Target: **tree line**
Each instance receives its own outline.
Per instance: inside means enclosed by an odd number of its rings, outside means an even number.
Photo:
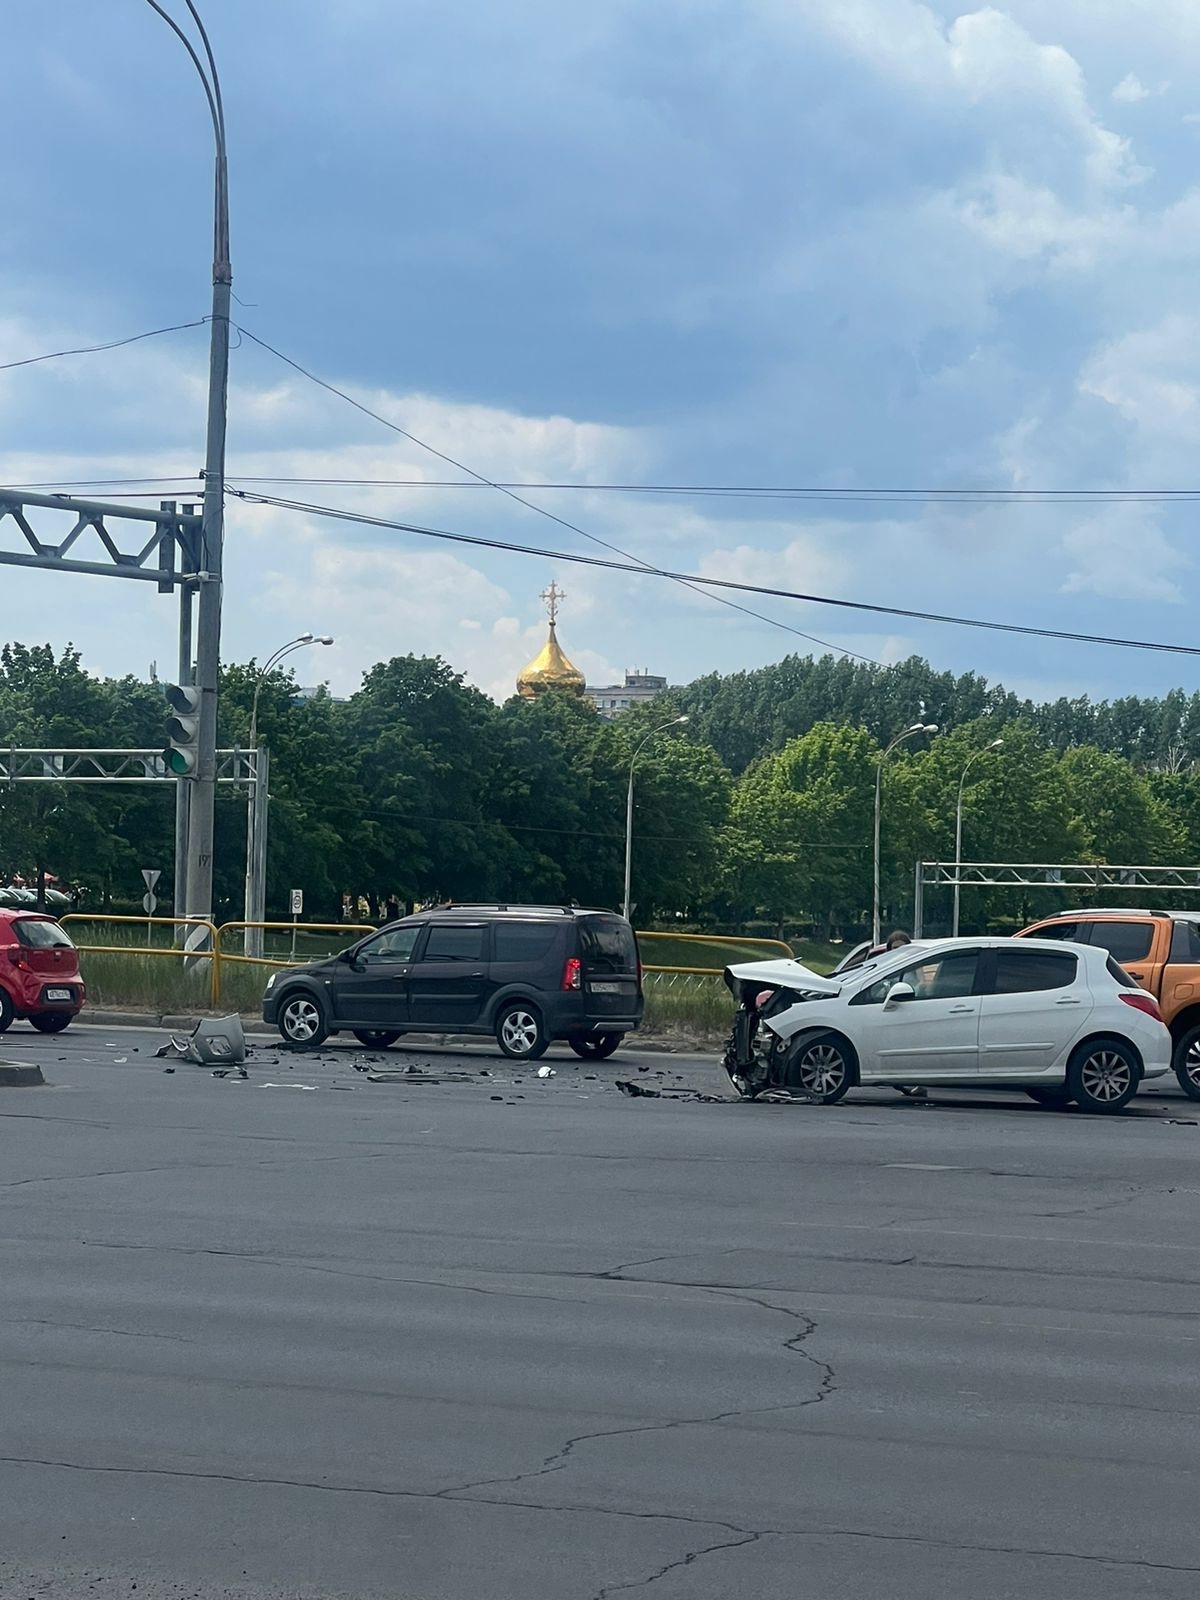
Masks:
[[[633,881],[638,923],[850,935],[862,926],[871,900],[871,840],[876,764],[883,743],[916,720],[936,722],[944,731],[898,749],[884,768],[883,893],[890,920],[910,919],[916,859],[952,859],[955,803],[965,761],[998,737],[1004,744],[974,761],[964,796],[964,860],[1176,864],[1200,861],[1200,695],[1034,705],[975,675],[939,674],[918,657],[889,668],[793,656],[755,672],[706,676],[607,723],[588,705],[558,693],[496,705],[440,659],[400,656],[372,668],[349,699],[298,698],[293,678],[277,671],[261,682],[258,738],[272,750],[268,914],[284,916],[288,889],[301,887],[312,919],[338,920],[347,895],[381,918],[389,906],[475,898],[619,905],[622,892],[626,782],[635,745],[675,712],[690,720],[647,743],[637,762]],[[0,882],[46,870],[77,889],[87,908],[133,909],[141,895],[140,867],[161,867],[163,907],[170,905],[174,822],[170,788],[44,784],[0,789]],[[0,740],[5,745],[161,747],[166,710],[158,684],[91,676],[75,650],[10,644],[0,650]],[[218,800],[214,895],[223,920],[240,916],[245,839],[246,793],[222,785]],[[226,666],[220,687],[220,743],[246,746],[259,667],[253,662]],[[1031,916],[1063,904],[1063,891],[1047,890],[1020,903],[1010,891],[965,891],[964,927]],[[945,920],[949,901],[928,901],[931,921]]]

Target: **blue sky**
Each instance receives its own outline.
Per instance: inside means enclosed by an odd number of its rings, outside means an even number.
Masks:
[[[474,0],[203,0],[223,78],[230,139],[236,314],[246,326],[442,450],[495,477],[537,480],[927,487],[1192,488],[1200,400],[1200,182],[1200,10],[1189,0],[1020,0],[981,9],[890,0],[601,0],[592,6]],[[11,72],[2,106],[7,226],[0,241],[0,361],[203,316],[208,304],[210,143],[201,93],[180,47],[142,0],[10,0],[5,22]],[[814,592],[1191,644],[1199,583],[1190,504],[976,506],[689,499],[541,491],[538,502],[650,561]],[[537,594],[553,573],[567,592],[561,637],[593,682],[636,663],[681,679],[763,664],[804,642],[657,581],[433,544],[234,503],[228,518],[226,656],[244,660],[307,628],[338,636],[302,674],[350,691],[371,661],[399,652],[441,652],[488,691],[502,694],[543,633]],[[194,475],[202,461],[206,333],[196,329],[111,353],[0,373],[0,482]],[[445,466],[245,344],[233,354],[229,475],[444,479]],[[837,645],[886,662],[913,652],[1035,695],[1152,693],[1195,678],[1187,659],[1049,644],[765,601],[761,609]],[[80,645],[93,670],[136,673],[172,661],[172,605],[137,585],[3,570],[7,633]],[[299,496],[554,549],[590,546],[487,489],[298,489]]]

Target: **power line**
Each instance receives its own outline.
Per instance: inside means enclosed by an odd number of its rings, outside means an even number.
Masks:
[[[413,489],[474,489],[564,491],[792,501],[827,501],[851,503],[946,504],[1053,504],[1189,503],[1200,499],[1200,489],[1104,489],[900,488],[694,484],[608,483],[557,481],[492,480],[482,477],[465,480],[438,480],[414,478],[313,477],[233,474],[240,483],[333,487],[383,487]]]
[[[233,491],[243,500],[357,524],[390,529],[439,540],[547,559],[667,579],[703,590],[713,587],[885,616],[1036,637],[1196,657],[1200,655],[1200,647],[1056,629],[947,614],[803,592],[721,578],[681,573],[640,562],[636,565],[578,553],[558,551],[374,517],[367,514],[245,491]]]
[[[237,483],[294,486],[420,489],[501,489],[588,492],[808,501],[823,499],[851,503],[1051,505],[1073,504],[1186,503],[1200,500],[1200,489],[1013,489],[780,487],[767,485],[612,483],[472,479],[440,480],[411,478],[324,477],[240,474],[235,471],[226,475]],[[83,480],[51,480],[13,485],[32,490],[202,481],[203,473],[181,473],[165,477],[150,476]]]
[[[0,372],[69,356],[103,352],[169,333],[204,326],[209,319],[205,317],[196,320],[146,331],[121,339],[105,343],[56,351],[0,364]]]
[[[515,502],[572,532],[648,570],[657,570],[641,558],[524,497],[511,488],[497,482],[423,440],[304,367],[240,325],[231,323],[244,336],[314,384],[341,399],[354,408],[481,484],[493,488]],[[878,666],[882,664],[873,659],[814,636],[779,620],[720,595],[706,595],[725,605],[755,619],[831,651],[851,656],[868,664]],[[672,575],[674,580],[700,594],[706,594],[688,579]]]

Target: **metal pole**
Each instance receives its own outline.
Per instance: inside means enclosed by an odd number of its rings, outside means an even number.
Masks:
[[[223,532],[231,274],[229,247],[226,156],[221,137],[216,160],[213,283],[208,410],[197,629],[196,683],[200,690],[197,773],[193,780],[189,828],[188,915],[211,919],[216,776],[217,709],[223,576]]]
[[[625,841],[623,914],[627,921],[630,917],[631,903],[631,856],[634,786],[634,769],[636,758],[636,752],[630,763],[627,798]]]
[[[187,909],[187,879],[188,875],[191,780],[176,777],[175,834],[175,853],[173,887],[173,910],[176,917],[185,916]],[[179,594],[178,682],[182,687],[193,683],[193,586],[187,581],[180,583]],[[186,934],[185,926],[177,924],[174,931],[176,944],[182,947]]]
[[[250,919],[256,922],[265,921],[265,900],[270,792],[270,748],[262,747],[256,754],[254,833],[255,853],[250,902],[251,906]],[[250,930],[253,935],[247,953],[261,959],[264,952],[265,936],[262,927]]]
[[[647,743],[669,727],[685,724],[689,721],[689,716],[684,714],[672,718],[647,733],[635,748],[630,759],[629,780],[627,794],[623,915],[628,921],[631,911],[631,863],[634,774],[637,759]]]
[[[877,765],[874,812],[873,847],[872,943],[878,945],[881,941],[880,855],[882,778],[883,767],[891,753],[899,744],[919,734],[936,734],[939,730],[937,724],[915,723],[894,737],[878,758]]]
[[[914,891],[914,905],[913,940],[922,938],[923,928],[924,870],[926,864],[922,861],[918,861],[916,865]]]
[[[962,847],[963,802],[966,777],[971,763],[968,761],[961,776],[957,799],[955,839],[955,879],[953,890],[952,934],[956,939],[959,935],[960,915],[960,890]]]
[[[883,752],[877,763],[874,808],[873,843],[872,944],[877,945],[881,942],[880,869],[882,773],[887,752]]]
[[[265,829],[266,796],[260,812],[257,796],[258,781],[256,765],[253,789],[247,792],[247,832],[244,889],[244,922],[262,921],[265,902],[265,877],[258,877],[259,872],[265,874],[265,834],[263,844],[261,870],[257,837],[260,821]],[[333,638],[306,633],[283,645],[270,656],[259,671],[253,696],[249,740],[252,761],[258,748],[257,727],[260,693],[272,669],[290,653],[313,643],[331,644]],[[262,930],[248,927],[244,931],[244,954],[261,954],[263,941]]]

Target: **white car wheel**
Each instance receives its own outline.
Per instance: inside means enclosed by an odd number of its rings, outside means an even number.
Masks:
[[[788,1078],[789,1086],[799,1090],[812,1099],[824,1104],[835,1104],[843,1098],[856,1081],[856,1065],[852,1050],[846,1041],[836,1034],[826,1033],[807,1040],[796,1049],[789,1064]]]

